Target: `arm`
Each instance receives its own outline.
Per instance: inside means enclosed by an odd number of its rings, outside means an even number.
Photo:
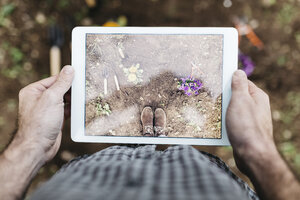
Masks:
[[[234,155],[236,163],[239,169],[249,177],[253,184],[258,194],[261,199],[270,199],[274,200],[289,199],[289,200],[298,199],[300,195],[300,184],[292,172],[282,158],[276,148],[273,138],[273,131],[270,107],[268,95],[265,93],[253,83],[248,80],[244,72],[239,69],[234,75],[232,81],[232,97],[227,111],[226,122],[228,136],[233,147]]]
[[[55,156],[59,148],[61,140],[61,132],[64,116],[64,112],[68,112],[69,108],[67,105],[65,108],[63,101],[63,97],[70,87],[73,79],[74,72],[71,66],[63,67],[63,69],[59,76],[54,76],[31,84],[21,90],[19,94],[19,118],[18,131],[13,140],[6,150],[0,155],[0,190],[1,198],[6,199],[20,199],[27,188],[31,180],[36,174],[40,167]]]

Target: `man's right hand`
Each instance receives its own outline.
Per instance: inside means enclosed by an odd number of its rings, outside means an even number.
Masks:
[[[236,163],[239,169],[249,177],[255,187],[258,194],[261,199],[284,200],[286,199],[293,200],[299,199],[300,193],[300,185],[294,174],[292,172],[281,157],[276,148],[273,138],[273,132],[271,115],[269,99],[268,95],[255,85],[255,84],[248,80],[246,75],[243,71],[239,70],[234,73],[232,80],[232,95],[226,116],[226,123],[228,136],[233,148],[234,155]]]
[[[267,94],[250,81],[248,80],[246,74],[241,70],[237,70],[232,77],[232,97],[227,111],[226,122],[228,136],[233,148],[236,161],[238,166],[241,171],[247,174],[245,167],[245,162],[249,162],[253,159],[259,159],[259,155],[273,153],[276,149],[273,138],[273,132],[269,98]]]

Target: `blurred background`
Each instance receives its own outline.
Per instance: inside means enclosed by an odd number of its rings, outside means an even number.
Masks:
[[[61,49],[62,65],[70,64],[71,60],[70,44],[72,27],[80,25],[111,26],[175,26],[198,27],[238,27],[240,35],[239,53],[240,67],[246,71],[250,79],[267,92],[270,96],[274,126],[274,136],[278,149],[294,171],[300,177],[300,49],[300,0],[263,0],[259,1],[233,0],[113,0],[46,0],[42,1],[26,0],[0,0],[0,151],[4,149],[10,140],[16,127],[18,106],[18,93],[20,89],[30,83],[49,76],[50,72],[49,50],[54,44]],[[108,144],[91,144],[75,143],[70,140],[69,120],[65,125],[62,144],[59,152],[53,161],[45,165],[34,179],[29,189],[29,194],[39,185],[47,180],[64,164],[76,156],[93,153],[110,145]],[[233,160],[231,147],[197,147],[198,149],[208,151],[217,155],[223,159],[233,171],[249,182],[247,178],[238,171]]]

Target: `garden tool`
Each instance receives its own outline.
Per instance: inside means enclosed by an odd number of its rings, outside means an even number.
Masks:
[[[96,7],[97,3],[96,0],[85,0],[86,3],[89,8],[93,8]]]
[[[253,45],[259,49],[263,49],[264,45],[263,43],[258,37],[255,33],[252,28],[249,24],[247,24],[245,19],[240,19],[242,18],[235,17],[233,20],[234,23],[237,30],[238,30],[239,36],[239,42],[241,38],[241,36],[245,35],[248,39],[252,45]]]
[[[108,91],[108,80],[109,74],[106,68],[104,68],[102,72],[102,75],[104,79],[104,95],[107,95]],[[114,80],[116,87],[116,89],[119,91],[120,90],[119,83],[115,72],[114,76]]]
[[[106,68],[104,68],[102,72],[102,75],[104,79],[104,95],[107,95],[107,84],[108,72]]]
[[[114,78],[116,87],[119,92],[120,89],[118,81],[116,74],[115,73]]]
[[[54,25],[49,28],[50,44],[51,44],[50,53],[50,72],[51,76],[59,74],[61,66],[61,48],[63,44],[64,40],[62,31],[58,26]]]

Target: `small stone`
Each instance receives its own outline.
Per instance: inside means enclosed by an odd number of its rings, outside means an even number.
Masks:
[[[288,139],[287,140],[291,139],[292,135],[292,132],[289,130],[285,130],[284,129],[283,134],[284,139]]]
[[[35,18],[35,20],[38,22],[36,23],[43,24],[46,22],[46,18],[44,14],[42,12],[38,12]]]
[[[29,62],[25,62],[23,66],[24,70],[26,71],[30,71],[32,68],[32,64]]]
[[[230,0],[224,0],[223,5],[224,7],[228,8],[232,6],[232,1]]]
[[[142,97],[139,98],[141,99],[139,100],[144,101],[144,98]]]
[[[33,28],[35,24],[34,21],[28,20],[30,21],[26,21],[24,24],[24,29],[27,30],[32,29]]]
[[[259,22],[257,20],[253,19],[249,22],[249,23],[252,28],[255,29],[259,27]]]
[[[75,156],[74,154],[66,150],[62,151],[60,155],[61,159],[68,162],[68,161],[72,160]]]
[[[272,112],[272,116],[275,121],[278,121],[282,118],[281,117],[280,111],[276,110],[275,110]]]
[[[82,18],[81,25],[86,26],[91,26],[93,23],[92,19],[87,17],[83,19]]]
[[[39,56],[39,51],[35,49],[34,48],[31,52],[31,57],[34,58],[38,58]]]
[[[276,2],[276,0],[263,0],[262,3],[265,7],[269,7],[275,4]]]

